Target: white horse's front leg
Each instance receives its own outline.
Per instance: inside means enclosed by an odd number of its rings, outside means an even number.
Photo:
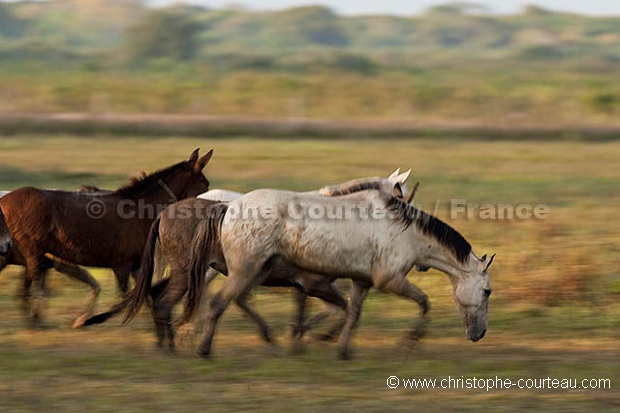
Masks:
[[[430,309],[430,304],[427,296],[423,291],[413,284],[410,284],[404,276],[391,277],[388,282],[381,286],[380,291],[389,292],[414,301],[421,307],[421,316],[420,318],[414,327],[408,334],[408,338],[412,340],[418,340],[424,337],[427,332],[428,319],[426,315]]]
[[[349,359],[350,357],[349,343],[352,332],[356,325],[361,313],[361,308],[364,301],[370,288],[371,284],[358,281],[353,281],[350,296],[350,301],[347,310],[346,320],[339,339],[339,358],[344,359]]]

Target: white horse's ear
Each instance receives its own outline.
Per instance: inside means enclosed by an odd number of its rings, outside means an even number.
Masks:
[[[400,172],[400,167],[396,169],[387,179],[392,179],[397,177]]]
[[[481,262],[485,262],[487,257],[487,254],[484,254],[480,259]]]
[[[404,196],[402,188],[400,183],[399,182],[395,182],[393,187],[392,194],[395,197],[399,199],[403,199]]]
[[[409,170],[397,176],[396,176],[395,180],[400,183],[402,184],[405,183],[409,176],[411,172],[411,169],[409,169]]]

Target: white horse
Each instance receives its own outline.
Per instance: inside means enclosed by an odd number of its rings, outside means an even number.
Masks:
[[[349,358],[348,342],[360,314],[362,303],[370,287],[411,299],[419,304],[424,317],[429,307],[427,295],[406,280],[406,276],[414,265],[435,268],[447,274],[453,286],[453,298],[463,317],[467,339],[477,341],[486,334],[488,314],[488,301],[491,291],[488,269],[494,258],[479,258],[473,253],[470,244],[456,231],[438,219],[395,197],[378,190],[368,190],[334,198],[284,191],[263,189],[251,192],[231,203],[200,224],[197,230],[191,255],[191,278],[203,277],[206,266],[227,266],[228,277],[221,289],[210,302],[204,340],[198,352],[205,357],[210,354],[216,323],[230,301],[247,292],[262,281],[260,276],[262,268],[275,258],[282,259],[301,268],[333,278],[351,278],[353,282],[345,325],[339,338],[339,354],[341,358]],[[418,332],[415,328],[410,334],[410,338],[418,338]],[[425,326],[424,318],[419,326]]]
[[[367,177],[348,181],[344,183],[324,187],[320,189],[303,193],[327,196],[337,196],[375,186],[379,183],[379,189],[400,198],[408,196],[411,201],[417,189],[418,183],[410,193],[405,183],[411,174],[411,169],[401,174],[400,167],[386,178]],[[293,324],[293,336],[298,339],[302,339],[303,333],[340,309],[327,302],[324,303],[325,310],[304,321],[307,294],[296,291],[297,295],[296,300],[298,307],[298,317]],[[231,202],[245,195],[231,190],[219,189],[214,189],[197,196],[202,199],[219,202]],[[155,272],[158,280],[162,277],[166,263],[162,253],[158,252],[155,256]],[[205,274],[204,285],[208,286],[220,272],[210,267]],[[330,328],[329,332],[322,335],[322,339],[328,339],[338,332],[342,324],[339,323]]]
[[[406,183],[412,170],[401,173],[399,167],[391,174],[386,178],[361,178],[343,183],[324,187],[318,190],[302,192],[306,194],[312,194],[326,196],[336,196],[361,190],[369,185],[372,185],[378,181],[382,183],[381,190],[388,192],[400,198],[407,196],[412,200],[417,188],[418,182],[412,192],[409,192]],[[303,334],[303,330],[308,329],[324,320],[331,313],[338,310],[326,302],[324,311],[320,312],[304,323],[302,319],[305,313],[302,308],[305,308],[307,296],[302,293],[298,294],[297,301],[299,308],[298,314],[300,318],[296,321],[294,325],[299,327],[303,325],[303,329],[293,333],[300,339]],[[231,202],[245,195],[239,192],[223,189],[212,189],[198,196],[198,198],[220,202]],[[211,267],[206,274],[205,285],[209,285],[212,280],[217,276],[219,272]],[[162,268],[166,266],[162,259],[161,254],[156,254],[156,260],[161,261],[156,264],[156,274],[163,274]],[[338,325],[334,325],[328,333],[323,335],[323,339],[328,339],[338,332]]]

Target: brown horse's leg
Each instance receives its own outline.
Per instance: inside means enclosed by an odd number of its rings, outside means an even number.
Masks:
[[[295,354],[301,354],[305,351],[302,342],[303,335],[307,331],[308,327],[305,323],[305,316],[308,296],[301,290],[296,288],[293,292],[296,305],[297,305],[297,312],[291,328],[291,332],[293,343],[292,352]]]
[[[297,312],[295,316],[291,330],[292,337],[297,340],[301,340],[306,330],[305,319],[305,315],[307,304],[307,296],[304,292],[297,288],[295,288],[293,292],[295,302],[297,306]]]
[[[29,311],[31,295],[32,278],[28,276],[26,269],[24,269],[22,273],[22,277],[23,283],[21,289],[18,288],[17,294],[19,300],[20,298],[24,307],[25,311]]]
[[[314,329],[315,325],[327,318],[331,315],[337,312],[340,308],[334,306],[328,303],[325,303],[324,310],[310,318],[306,323],[306,330]],[[328,332],[312,335],[316,338],[320,340],[325,341],[331,340],[338,336],[342,329],[346,320],[346,308],[344,314],[341,318],[334,323],[327,331]]]
[[[100,286],[94,277],[87,271],[75,264],[64,261],[54,260],[53,264],[53,268],[62,273],[67,275],[72,278],[89,285],[92,290],[91,298],[83,314],[78,317],[74,322],[72,327],[75,329],[83,326],[85,320],[89,318],[92,314],[96,305],[96,301],[100,293]]]
[[[346,320],[341,332],[339,340],[339,357],[342,359],[350,359],[349,343],[352,332],[358,321],[361,311],[362,305],[371,285],[368,283],[357,281],[353,281],[350,296],[350,301],[347,310]]]
[[[30,298],[29,315],[31,326],[36,327],[41,327],[41,317],[44,301],[44,290],[46,271],[44,263],[44,256],[42,255],[38,257],[36,256],[27,257],[26,262],[26,277],[31,282],[32,288],[32,293]]]
[[[198,330],[196,325],[204,326],[206,320],[205,315],[207,311],[208,303],[208,299],[207,292],[209,284],[219,275],[220,272],[210,267],[205,274],[204,291],[201,295],[201,298],[198,310],[196,312],[196,316],[193,322],[192,321],[188,321],[177,329],[176,335],[181,336],[181,340],[186,341],[190,341],[192,337]],[[166,278],[161,282],[164,282],[170,278]]]
[[[171,317],[173,306],[178,303],[187,291],[187,279],[184,272],[176,268],[172,268],[170,274],[169,281],[161,293],[154,299],[153,303],[152,312],[155,324],[157,337],[157,346],[163,349],[167,337],[168,340],[168,347],[171,352],[175,350],[175,340]]]
[[[131,272],[131,267],[132,267],[131,263],[128,263],[112,268],[117,281],[117,285],[121,293],[125,294],[129,289],[129,279]]]
[[[248,302],[250,296],[249,292],[244,292],[235,299],[235,303],[243,310],[248,317],[258,325],[262,338],[268,343],[272,343],[273,341],[269,327],[262,317],[254,310]]]
[[[304,292],[309,295],[321,299],[328,305],[345,310],[347,307],[347,302],[339,289],[335,287],[334,281],[326,277],[315,274],[309,274],[302,282]],[[300,326],[301,336],[306,331],[310,329],[334,312],[331,308],[323,311],[307,320],[304,326]],[[326,334],[319,335],[319,339],[326,340],[330,339],[340,331],[345,322],[346,312],[342,319],[337,322]]]

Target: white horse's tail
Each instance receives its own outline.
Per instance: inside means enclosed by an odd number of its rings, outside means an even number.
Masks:
[[[209,267],[213,260],[214,254],[220,250],[220,233],[223,220],[228,208],[227,204],[221,203],[210,206],[207,211],[207,218],[201,221],[196,228],[195,234],[193,239],[190,257],[188,288],[186,298],[184,311],[177,323],[182,324],[190,321],[194,313],[200,304],[205,282],[205,275]]]

